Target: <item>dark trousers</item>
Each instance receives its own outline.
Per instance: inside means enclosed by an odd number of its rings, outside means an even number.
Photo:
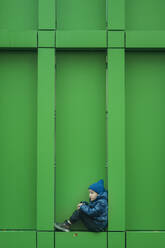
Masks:
[[[87,228],[88,230],[98,232],[103,231],[103,229],[99,228],[98,225],[93,222],[93,219],[92,219],[87,215],[78,209],[79,210],[75,210],[72,215],[69,219],[71,222],[71,223],[75,223],[76,221],[81,220]]]

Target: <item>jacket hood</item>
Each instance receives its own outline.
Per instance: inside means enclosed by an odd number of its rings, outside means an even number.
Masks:
[[[108,200],[108,190],[106,190],[102,192],[98,194],[98,195],[94,201],[93,202],[97,201],[99,199],[103,198],[107,200]]]
[[[108,198],[108,190],[105,190],[105,191],[98,194],[97,199],[104,198],[107,200]]]

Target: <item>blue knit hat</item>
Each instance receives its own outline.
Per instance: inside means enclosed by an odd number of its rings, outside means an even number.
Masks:
[[[103,179],[100,179],[99,181],[95,183],[90,185],[88,188],[88,189],[92,189],[94,191],[99,194],[100,193],[105,191],[104,187],[104,183]]]

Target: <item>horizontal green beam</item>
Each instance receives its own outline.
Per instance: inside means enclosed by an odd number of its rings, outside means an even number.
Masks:
[[[130,248],[149,247],[151,248],[156,247],[160,248],[165,247],[165,232],[163,231],[128,231],[126,233],[127,248]]]
[[[53,230],[52,232],[45,232],[41,231],[43,232],[37,232],[37,247],[35,248],[54,248],[54,234]]]
[[[117,248],[126,248],[125,244],[126,240],[125,236],[125,232],[123,231],[119,232],[120,231],[116,232],[108,232],[108,248],[112,247]]]
[[[102,30],[104,31],[56,31],[56,47],[59,48],[106,48],[107,46],[107,34],[106,30]]]
[[[49,30],[45,31],[40,30],[38,32],[34,30],[22,31],[10,31],[5,29],[0,32],[0,48],[15,48],[19,49],[26,48],[48,47],[65,48],[122,48],[165,48],[165,31],[112,31],[108,30],[94,31],[61,31]]]
[[[36,236],[36,231],[27,230],[23,231],[24,230],[18,231],[15,230],[11,231],[6,231],[2,230],[1,232],[0,230],[0,246],[6,248],[36,248],[36,241],[37,243]]]
[[[165,31],[126,31],[126,48],[165,48]]]
[[[10,31],[5,29],[1,31],[0,32],[0,47],[9,48],[37,48],[37,31],[33,30],[23,31]]]

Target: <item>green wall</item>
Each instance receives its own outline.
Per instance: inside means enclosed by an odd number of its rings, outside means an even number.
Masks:
[[[87,1],[73,0],[52,0],[24,1],[14,0],[12,1],[1,1],[0,18],[0,121],[0,191],[1,195],[0,214],[0,243],[1,247],[14,248],[28,247],[40,248],[44,247],[55,248],[68,246],[77,247],[86,245],[113,248],[135,248],[139,247],[163,248],[165,236],[164,221],[164,132],[164,62],[165,40],[164,19],[164,1],[96,0]],[[77,203],[82,200],[89,200],[88,185],[100,179],[104,179],[105,185],[108,190],[108,227],[105,232],[97,233],[89,232],[81,222],[76,223],[70,233],[60,232],[54,229],[54,221],[60,222],[69,217],[76,208]]]
[[[82,200],[89,201],[88,190],[88,186],[93,182],[97,181],[100,176],[105,180],[106,147],[105,112],[106,102],[105,98],[106,94],[106,76],[105,51],[59,51],[56,55],[56,141],[56,204],[55,208],[56,220],[58,222],[68,218],[76,208],[78,203]]]
[[[165,52],[140,52],[127,52],[126,55],[126,133],[126,199],[126,228],[130,230],[164,230],[165,226],[164,219],[165,215],[164,211],[165,203],[163,195],[164,195],[165,182],[164,179],[165,170],[164,166],[165,160],[165,155],[164,151],[165,141],[164,137],[165,135],[165,117],[164,113],[165,95],[165,86],[164,82],[165,74],[164,66],[165,56]]]
[[[0,84],[0,111],[1,115],[0,128],[0,148],[1,152],[0,161],[0,193],[1,197],[0,212],[0,228],[7,229],[25,229],[29,228],[34,229],[36,226],[36,176],[37,168],[36,164],[37,160],[37,144],[36,140],[37,128],[37,81],[37,53],[30,51],[0,51],[0,73],[1,77]]]

